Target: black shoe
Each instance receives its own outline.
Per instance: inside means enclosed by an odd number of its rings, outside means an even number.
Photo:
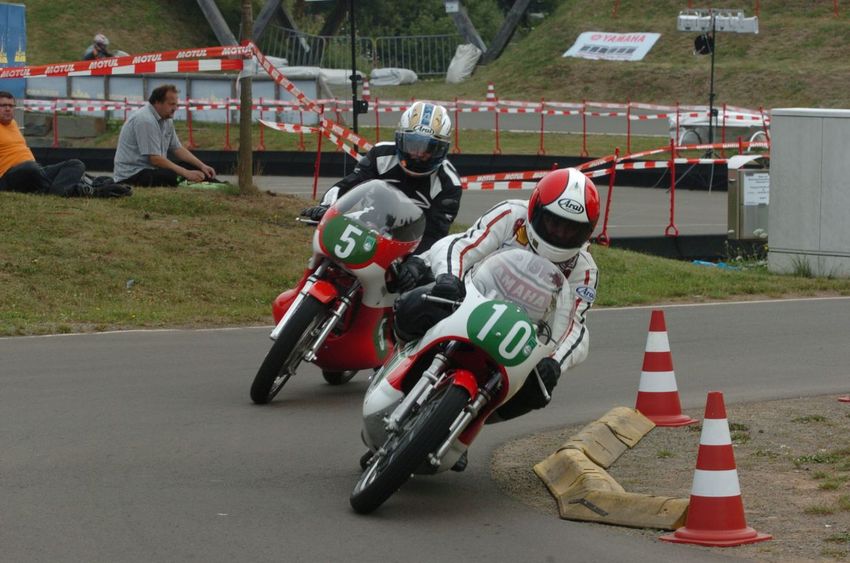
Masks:
[[[466,450],[451,468],[451,471],[460,472],[464,471],[468,464],[468,453]]]

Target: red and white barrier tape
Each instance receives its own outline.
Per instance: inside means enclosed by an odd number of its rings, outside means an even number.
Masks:
[[[273,122],[262,119],[258,121],[265,126],[282,132],[299,133],[315,133],[318,129],[318,128],[296,124],[283,123],[279,122]]]
[[[282,132],[297,133],[315,133],[319,131],[333,143],[347,154],[359,161],[360,155],[356,149],[347,144],[342,137],[337,135],[334,128],[320,128],[286,123],[274,122],[260,119],[259,122],[265,126]]]
[[[186,62],[193,59],[217,58],[233,56],[246,57],[251,55],[251,48],[240,46],[230,46],[228,47],[211,47],[196,49],[188,49],[109,58],[90,61],[80,61],[45,65],[21,67],[9,67],[0,69],[0,78],[17,78],[43,76],[93,75],[133,73],[131,72],[112,72],[111,69],[134,67],[148,68],[158,63],[167,61]],[[174,72],[170,70],[140,70],[137,72]],[[226,70],[238,70],[234,67]],[[206,70],[217,70],[211,68]]]
[[[253,43],[248,43],[247,47],[249,47],[259,63],[274,81],[280,85],[288,92],[295,97],[299,104],[306,109],[317,113],[321,113],[321,108],[313,101],[309,98],[290,81],[285,77],[277,67],[273,65]]]
[[[493,190],[512,190],[533,189],[537,182],[535,181],[501,181],[479,182],[470,182],[461,185],[464,190],[484,190],[488,191]]]
[[[551,171],[549,170],[542,170],[538,171],[508,172],[503,173],[487,174],[471,176],[465,176],[460,178],[462,184],[486,182],[516,181],[535,180],[539,179]]]

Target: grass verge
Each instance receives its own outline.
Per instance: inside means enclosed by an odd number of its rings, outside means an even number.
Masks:
[[[245,197],[219,192],[185,189],[137,189],[133,197],[117,200],[55,198],[3,192],[0,197],[0,336],[143,327],[184,326],[221,326],[271,322],[270,303],[279,292],[291,286],[301,274],[309,254],[312,231],[293,222],[304,201],[293,197],[267,194]],[[592,249],[601,269],[599,307],[683,301],[699,301],[768,296],[831,294],[850,295],[850,280],[770,275],[763,266],[737,271],[706,268],[638,253],[596,246]]]

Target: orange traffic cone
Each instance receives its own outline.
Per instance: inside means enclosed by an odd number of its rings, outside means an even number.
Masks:
[[[699,421],[686,415],[682,414],[665,322],[662,309],[652,311],[643,364],[635,408],[659,426],[675,427],[691,424]]]
[[[721,392],[710,392],[708,395],[686,522],[685,526],[670,534],[659,537],[663,541],[725,547],[757,542],[772,539],[771,535],[760,533],[751,528],[747,528],[723,396]]]
[[[361,96],[363,100],[369,101],[371,97],[370,90],[370,85],[368,80],[364,80],[363,83]]]
[[[494,83],[492,82],[488,82],[486,97],[486,101],[491,102],[496,102],[497,100]]]

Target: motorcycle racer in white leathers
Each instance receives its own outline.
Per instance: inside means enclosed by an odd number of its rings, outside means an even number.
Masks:
[[[596,297],[598,278],[597,266],[589,251],[589,240],[598,220],[600,209],[599,195],[591,180],[573,167],[551,171],[539,181],[528,201],[508,200],[499,203],[484,214],[465,232],[447,236],[436,242],[422,258],[437,279],[430,294],[449,299],[462,299],[465,292],[461,278],[486,256],[506,246],[523,248],[549,259],[563,272],[570,285],[572,299],[561,304],[555,320],[569,325],[554,354],[539,363],[536,369],[549,393],[553,390],[560,375],[585,360],[589,352],[589,333],[585,318]],[[547,405],[549,399],[541,391],[536,377],[530,377],[521,390],[496,412],[504,420]],[[427,328],[427,314],[417,316],[402,297],[397,303],[396,330],[403,340]],[[401,266],[416,269],[416,258],[411,266]]]

